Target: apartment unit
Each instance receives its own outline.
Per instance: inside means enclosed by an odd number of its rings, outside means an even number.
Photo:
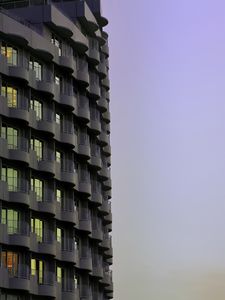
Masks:
[[[100,0],[80,1],[76,0],[51,2],[42,0],[20,1],[2,0],[0,4],[0,193],[0,300],[40,300],[45,299],[82,300],[104,300],[113,298],[111,232],[112,228],[110,167],[111,163],[108,62],[108,36],[104,29],[108,22],[101,14]]]

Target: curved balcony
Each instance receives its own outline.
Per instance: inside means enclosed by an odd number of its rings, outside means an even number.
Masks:
[[[7,224],[0,224],[0,242],[3,244],[11,245],[15,246],[19,246],[28,248],[30,247],[29,226],[27,222],[20,221],[18,227],[19,228],[9,228]]]
[[[104,256],[108,258],[112,258],[113,256],[113,252],[112,245],[109,246],[111,247],[104,252]]]
[[[98,136],[97,138],[100,144],[104,147],[108,145],[109,143],[109,136],[106,132],[102,131]]]
[[[103,270],[102,265],[98,265],[100,264],[96,265],[93,265],[92,268],[92,273],[90,275],[94,277],[96,277],[100,279],[104,278],[103,277]]]
[[[77,183],[77,175],[74,168],[74,164],[72,161],[67,164],[68,165],[63,167],[60,163],[56,162],[55,164],[55,168],[56,172],[55,171],[55,176],[57,180],[72,184],[72,185],[76,185]]]
[[[68,107],[69,109],[74,110],[77,108],[77,99],[75,95],[70,95],[60,94],[60,103],[63,105]]]
[[[93,47],[89,47],[87,54],[89,61],[95,65],[99,64],[100,60],[100,54],[98,49]]]
[[[39,240],[38,239],[36,234],[32,232],[31,231],[30,240],[30,248],[32,252],[46,254],[53,256],[56,256],[56,242],[54,239],[54,234],[53,232],[49,232],[47,236],[45,233],[41,241]]]
[[[103,278],[101,282],[103,284],[109,286],[112,284],[112,272],[110,271],[103,271]]]
[[[74,241],[71,239],[69,239],[64,241],[64,245],[60,244],[62,243],[56,242],[56,259],[60,260],[61,261],[67,262],[75,264],[76,262],[76,255],[74,247]]]
[[[52,190],[45,188],[43,198],[39,199],[34,191],[30,191],[30,205],[32,210],[48,213],[54,215],[55,215],[55,202],[53,196],[54,194]]]
[[[112,222],[112,214],[110,211],[108,214],[104,216],[104,223],[107,224],[111,224]]]
[[[17,119],[24,121],[28,123],[29,122],[28,99],[24,98],[19,98],[16,103],[14,107],[8,106],[8,101],[6,97],[2,96],[0,96],[0,114],[4,115],[4,116],[12,118]]]
[[[100,62],[97,69],[98,69],[98,72],[101,79],[103,79],[107,77],[108,75],[108,70],[106,65],[105,62]]]
[[[99,176],[103,179],[101,180],[107,181],[110,177],[110,169],[108,167],[104,166],[103,166],[101,170],[98,171]],[[105,182],[104,183],[105,185]]]
[[[100,212],[104,215],[106,215],[110,213],[111,209],[111,202],[110,202],[107,200],[103,200],[102,203],[102,205],[98,208]]]
[[[66,144],[67,144],[73,147],[77,147],[77,136],[74,131],[72,127],[72,123],[69,129],[61,129],[59,125],[55,123],[55,139],[60,142]]]
[[[90,272],[92,271],[92,259],[90,255],[86,255],[88,256],[81,256],[80,259],[79,264],[79,268]]]
[[[83,193],[89,196],[91,195],[91,186],[90,181],[80,181],[79,179],[78,187],[78,191],[81,193]]]
[[[97,205],[97,206],[101,206],[102,204],[102,196],[101,192],[96,190],[94,192],[92,189],[91,198],[90,196],[90,201]]]
[[[103,152],[106,156],[110,156],[111,154],[111,146],[109,145],[105,145],[107,146],[103,147]]]
[[[112,188],[112,183],[110,178],[107,179],[107,180],[103,182],[103,190],[111,190]]]
[[[72,288],[67,288],[67,290],[63,289],[61,293],[61,299],[72,300],[76,299],[80,299],[79,294],[79,290],[77,293],[76,289],[73,288],[75,287],[70,287]]]
[[[38,285],[38,295],[40,296],[44,296],[54,298],[56,298],[56,288],[54,280],[55,276],[55,273],[45,272],[44,276],[43,283]]]
[[[104,53],[108,59],[109,55],[109,51],[108,42],[106,42],[101,48],[102,53]]]
[[[66,71],[73,73],[76,69],[76,63],[72,54],[72,52],[70,55],[66,56],[59,56],[59,65],[64,68],[66,69]]]
[[[103,120],[107,123],[110,123],[110,113],[111,112],[107,111],[103,113],[102,112],[102,116]]]
[[[107,102],[106,98],[102,97],[98,100],[97,99],[97,104],[99,109],[102,113],[106,112],[108,109],[108,100]]]
[[[88,126],[93,133],[97,135],[100,134],[101,130],[101,123],[99,119],[92,119],[91,117],[90,122],[88,125]]]
[[[86,218],[79,218],[79,230],[86,231],[86,232],[91,233],[92,229],[91,221],[90,216],[88,219],[88,217]]]
[[[74,201],[75,200],[71,199],[71,205],[66,206],[62,207],[62,204],[58,202],[56,202],[56,219],[66,222],[72,223],[74,224],[78,224],[78,214],[77,210],[74,209]]]
[[[76,77],[79,82],[84,85],[87,86],[89,85],[89,78],[88,65],[87,61],[79,59],[77,65],[77,72]]]
[[[90,121],[90,116],[89,99],[85,96],[79,95],[78,102],[77,116],[87,123]]]
[[[1,287],[13,290],[24,291],[29,291],[30,287],[30,274],[28,265],[20,264],[18,264],[16,269],[10,269],[4,268],[2,265],[0,268],[0,277]]]
[[[90,165],[98,170],[100,170],[102,166],[102,164],[100,156],[95,155],[97,154],[92,154],[94,155],[91,155],[91,158],[89,164],[90,162]]]
[[[37,90],[51,95],[54,96],[55,92],[55,87],[53,81],[48,81],[50,82],[42,80],[40,81],[36,81],[36,88]]]
[[[101,228],[93,228],[92,226],[92,231],[90,235],[90,238],[99,241],[97,242],[101,242],[103,239],[103,233]]]
[[[53,118],[51,115],[47,116],[44,116],[43,119],[37,119],[36,114],[34,110],[30,109],[30,114],[29,123],[30,127],[35,129],[36,130],[42,131],[49,134],[54,135],[55,135],[55,122],[53,122]]]
[[[9,145],[7,139],[1,138],[0,139],[0,156],[5,158],[8,159],[9,159],[22,162],[28,164],[29,164],[28,142],[27,139],[26,139],[22,137],[18,137],[17,140],[14,145]]]
[[[16,186],[12,186],[8,185],[8,183],[4,181],[0,181],[0,196],[2,199],[3,200],[15,203],[17,203],[29,206],[30,202],[29,200],[28,187],[28,181],[21,178],[19,178]]]
[[[90,81],[90,86],[89,84],[88,91],[89,93],[92,98],[99,99],[101,94],[100,87],[98,82],[94,82]]]
[[[29,70],[24,66],[19,66],[21,65],[15,66],[10,66],[9,64],[8,71],[9,76],[19,79],[23,80],[27,82],[29,81]]]
[[[103,235],[103,239],[100,245],[103,249],[108,250],[112,247],[112,239],[110,235],[106,233]]]

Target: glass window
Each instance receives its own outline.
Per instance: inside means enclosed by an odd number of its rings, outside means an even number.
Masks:
[[[51,43],[55,45],[58,49],[58,53],[60,57],[62,54],[62,41],[59,39],[53,34],[52,33]]]
[[[30,108],[35,111],[37,120],[41,120],[42,119],[43,111],[43,107],[42,102],[39,102],[41,101],[35,99],[31,99],[30,102]]]
[[[12,168],[8,168],[3,166],[1,172],[2,170],[1,176],[1,180],[2,180],[8,183],[8,190],[11,191],[17,191],[18,187],[18,172],[17,170]]]
[[[57,162],[61,164],[62,160],[62,153],[60,151],[56,151],[55,155],[56,157],[56,162]]]
[[[7,139],[8,144],[8,148],[11,149],[17,149],[18,147],[18,130],[14,128],[10,127],[7,127],[7,126],[3,124],[1,130],[1,137]]]
[[[7,225],[8,230],[8,234],[14,234],[18,233],[19,227],[19,212],[12,209],[10,209],[2,208],[1,215],[1,223],[3,224],[7,224],[8,226]]]
[[[56,189],[56,198],[57,202],[62,203],[63,198],[63,194],[62,190],[58,189]]]
[[[2,42],[1,49],[1,54],[7,57],[7,60],[8,64],[13,65],[17,65],[18,63],[18,50],[15,48],[11,46],[6,44],[7,43]]]
[[[36,275],[36,270],[37,272],[36,267],[36,259],[31,259],[31,275],[34,275],[32,276]]]
[[[61,125],[62,119],[62,115],[58,113],[56,113],[56,123],[60,125]]]
[[[38,263],[38,282],[39,284],[43,284],[44,272],[44,262],[41,260],[39,260]]]
[[[3,267],[8,269],[9,274],[12,276],[17,276],[18,272],[18,253],[10,251],[2,251],[1,254],[1,263]]]
[[[39,62],[32,58],[30,58],[29,65],[29,67],[30,69],[35,71],[37,81],[38,80],[42,80],[42,64],[39,63]]]
[[[44,231],[43,225],[44,225],[42,220],[35,218],[31,218],[31,232],[35,233],[37,236],[37,241],[39,242],[43,242],[43,229]]]
[[[6,84],[7,83],[3,83],[1,89],[1,95],[7,98],[8,106],[8,107],[12,107],[13,108],[17,107],[18,99],[18,90],[15,88],[11,86]]]
[[[39,160],[42,160],[43,158],[43,142],[37,139],[33,138],[31,138],[31,149],[35,151],[37,156],[38,161]]]
[[[57,238],[57,242],[61,243],[62,241],[62,229],[57,227],[57,231],[56,234]]]
[[[60,283],[62,282],[62,268],[57,266],[57,271],[56,269],[57,277],[57,282]]]
[[[43,196],[44,192],[43,185],[44,185],[42,180],[40,180],[36,178],[31,178],[31,190],[35,192],[36,193],[36,197],[37,201],[43,201]]]

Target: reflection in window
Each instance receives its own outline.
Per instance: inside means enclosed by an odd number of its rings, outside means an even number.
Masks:
[[[62,190],[58,189],[56,189],[56,198],[57,202],[62,203],[63,198],[63,194]]]
[[[43,119],[42,118],[43,112],[42,114],[43,110],[43,106],[42,104],[39,100],[33,99],[31,99],[30,102],[30,108],[35,111],[36,115],[36,119],[39,120]]]
[[[56,230],[57,242],[61,243],[62,241],[62,229],[58,227],[57,228]]]
[[[31,232],[35,233],[37,236],[37,241],[39,242],[43,242],[43,232],[44,228],[43,225],[44,225],[42,220],[41,220],[37,218],[31,218]]]
[[[42,260],[38,260],[33,258],[31,260],[31,275],[35,276],[36,274],[37,276],[38,282],[39,284],[43,284],[44,268],[44,262]]]
[[[36,75],[36,79],[38,80],[42,80],[42,65],[34,59],[32,58],[31,57],[29,63],[29,67],[32,71],[33,69]]]
[[[43,142],[37,139],[33,138],[31,138],[31,149],[36,152],[37,158],[38,160],[42,160],[43,158]]]
[[[1,172],[1,180],[7,182],[8,186],[8,190],[11,191],[17,191],[18,187],[18,171],[16,169],[5,167],[3,165]]]
[[[18,274],[18,253],[10,251],[2,251],[1,254],[1,265],[5,268],[7,268],[10,275],[11,276],[17,276]]]
[[[7,43],[2,42],[1,49],[1,54],[7,57],[7,60],[8,64],[13,65],[17,65],[18,63],[18,50],[15,48],[11,46],[6,44]]]
[[[62,268],[58,266],[57,267],[56,274],[57,282],[60,283],[62,282]]]
[[[57,162],[61,164],[62,160],[62,153],[60,151],[56,151],[55,155],[56,159],[56,163]]]
[[[51,43],[55,45],[58,49],[58,53],[60,57],[62,54],[62,41],[59,39],[53,34],[52,33]]]
[[[3,224],[7,224],[8,232],[8,234],[14,234],[18,233],[19,229],[19,212],[12,209],[10,209],[2,208],[1,215],[1,223]]]
[[[61,125],[62,119],[62,115],[58,113],[57,112],[55,117],[56,119],[56,123],[60,125]]]
[[[36,178],[31,178],[31,189],[34,193],[35,191],[37,201],[43,201],[43,193],[44,195],[43,186],[43,181]]]
[[[8,107],[12,107],[13,108],[17,107],[18,99],[18,90],[15,88],[11,86],[6,84],[7,83],[3,83],[1,89],[1,95],[7,98]]]
[[[1,130],[1,137],[5,139],[7,139],[8,147],[10,149],[17,149],[18,147],[18,130],[14,128],[10,127],[8,127],[4,124],[3,123]]]

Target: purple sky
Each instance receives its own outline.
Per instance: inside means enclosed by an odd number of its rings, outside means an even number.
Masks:
[[[115,299],[122,300],[150,299],[155,300],[225,300],[225,294],[225,4],[224,0],[142,0],[136,1],[102,0],[104,14],[110,19],[110,25],[106,28],[110,35],[110,73],[111,85],[112,143],[113,217],[114,269]]]

